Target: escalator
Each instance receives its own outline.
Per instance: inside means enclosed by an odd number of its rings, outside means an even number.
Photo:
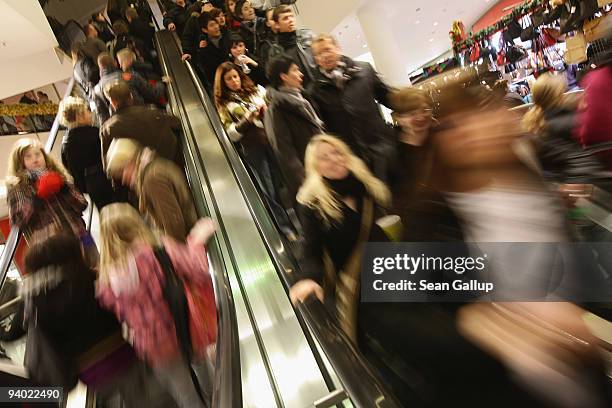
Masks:
[[[215,109],[191,65],[181,61],[180,49],[173,33],[159,30],[155,39],[163,73],[172,79],[169,85],[169,109],[181,119],[183,130],[180,142],[185,161],[185,170],[199,215],[212,217],[219,225],[218,231],[207,247],[214,284],[219,318],[214,379],[213,407],[361,407],[390,407],[399,406],[347,339],[328,317],[326,309],[317,300],[293,309],[287,294],[290,283],[299,272],[299,267],[285,239],[276,226],[260,194],[232,143],[225,134]],[[19,230],[13,229],[0,258],[0,285],[4,282],[20,239]],[[50,152],[61,142],[57,117],[45,148]],[[0,307],[0,319],[13,312],[20,302],[16,299]],[[95,396],[90,392],[80,402],[86,406],[92,406]],[[156,2],[150,2],[154,15],[161,16]],[[22,367],[16,367],[24,383],[28,382]],[[73,80],[66,95],[72,92]]]

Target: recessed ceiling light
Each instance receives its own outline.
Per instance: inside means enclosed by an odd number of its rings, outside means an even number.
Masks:
[[[438,22],[434,22],[433,24],[434,26],[438,26]]]
[[[416,20],[415,23],[415,24],[419,25],[417,24],[420,24],[421,21],[420,20]]]
[[[429,41],[432,42],[435,40],[432,38],[430,38]]]

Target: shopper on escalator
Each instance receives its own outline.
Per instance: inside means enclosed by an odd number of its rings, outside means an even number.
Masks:
[[[151,26],[150,22],[144,20],[140,17],[136,8],[129,7],[126,11],[126,19],[129,25],[129,33],[136,38],[137,38],[144,43],[147,49],[153,49],[153,38],[155,33],[155,29]]]
[[[259,17],[255,14],[255,10],[249,0],[239,0],[236,5],[236,15],[241,19],[241,26],[239,32],[240,35],[245,41],[246,46],[256,57],[261,58],[260,47],[260,43],[265,36],[266,30],[265,18]]]
[[[125,82],[112,83],[107,92],[110,102],[115,114],[100,127],[100,135],[103,159],[106,164],[106,154],[112,141],[121,138],[132,138],[143,146],[152,148],[162,157],[180,164],[180,155],[177,145],[177,132],[182,128],[178,118],[161,110],[135,103],[130,86]]]
[[[120,324],[113,315],[99,306],[95,296],[96,272],[87,266],[82,256],[79,240],[71,234],[59,232],[48,236],[41,236],[38,243],[29,248],[25,258],[25,268],[27,273],[20,293],[25,304],[25,318],[28,331],[28,347],[25,360],[25,365],[30,378],[45,386],[61,386],[65,395],[81,381],[96,393],[97,403],[103,406],[118,395],[126,408],[163,406],[151,396],[160,386],[138,360],[132,347],[123,339]]]
[[[138,356],[151,366],[156,376],[181,408],[201,408],[210,406],[212,393],[211,378],[208,361],[214,361],[214,347],[217,336],[217,318],[214,292],[206,254],[205,245],[214,232],[216,225],[209,219],[201,219],[188,232],[186,245],[167,236],[160,236],[150,229],[135,209],[127,204],[112,204],[102,210],[100,229],[102,254],[98,284],[98,297],[102,305],[115,312],[118,319],[126,324]]]
[[[139,210],[150,222],[167,235],[178,241],[185,241],[190,230],[197,220],[195,205],[188,185],[183,172],[176,164],[159,156],[154,150],[140,145],[132,139],[113,139],[107,154],[106,170],[109,177],[130,188],[137,196]]]
[[[99,128],[93,126],[92,115],[86,102],[80,98],[68,97],[60,103],[61,123],[68,128],[67,132],[62,143],[61,155],[63,164],[67,168],[74,179],[75,185],[83,194],[87,192],[99,211],[106,205],[115,202],[115,194],[110,181],[106,176],[103,169],[100,148]]]
[[[96,29],[98,33],[99,38],[105,43],[111,41],[114,37],[111,26],[106,19],[103,12],[99,12],[94,14],[93,14],[91,19],[91,23]]]
[[[176,31],[179,36],[183,33],[185,26],[186,22],[190,15],[189,11],[189,7],[192,3],[187,0],[176,0],[175,6],[166,12],[163,22],[164,26],[170,31]]]
[[[266,53],[261,55],[262,61],[266,70],[273,59],[278,57],[283,54],[290,56],[295,62],[304,76],[304,87],[307,87],[314,79],[316,67],[311,48],[311,43],[314,36],[312,31],[303,29],[297,31],[296,18],[292,8],[286,5],[282,5],[275,8],[272,14],[272,18],[274,22],[277,34],[275,38],[276,41],[271,42],[265,47]]]
[[[293,204],[297,193],[305,178],[304,165],[304,158],[306,147],[313,136],[323,132],[324,126],[311,104],[302,94],[302,83],[304,77],[297,64],[289,56],[282,56],[273,60],[269,66],[268,73],[271,84],[267,91],[268,109],[264,118],[265,129],[279,164]]]
[[[265,72],[263,70],[261,65],[255,56],[249,53],[249,51],[246,47],[245,41],[239,36],[235,34],[231,36],[231,46],[230,51],[232,62],[237,66],[257,85],[266,86],[268,82]]]
[[[256,86],[244,73],[241,68],[230,62],[224,62],[217,70],[214,90],[216,107],[229,137],[239,148],[240,154],[255,176],[256,180],[265,196],[277,222],[283,231],[290,239],[295,240],[295,234],[280,199],[283,186],[278,165],[264,128],[263,121],[267,107],[265,101],[265,89],[260,86]]]
[[[387,181],[388,163],[392,156],[395,143],[395,134],[382,117],[379,104],[390,107],[389,98],[392,89],[386,85],[378,74],[369,63],[355,61],[341,54],[337,41],[330,35],[322,34],[313,40],[312,51],[318,67],[314,75],[314,79],[307,91],[328,131],[341,137],[370,167],[375,175],[383,181]]]
[[[214,85],[215,74],[218,66],[229,60],[230,38],[227,34],[223,34],[221,27],[215,18],[209,13],[203,13],[199,18],[200,22],[201,34],[199,41],[197,53],[197,63],[211,89]]]

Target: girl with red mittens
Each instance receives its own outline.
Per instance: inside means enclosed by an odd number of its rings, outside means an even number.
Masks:
[[[9,216],[11,224],[20,228],[25,238],[29,242],[35,234],[64,230],[72,231],[80,239],[86,256],[92,267],[97,261],[97,250],[91,237],[87,231],[82,217],[82,213],[88,205],[86,200],[82,194],[76,190],[64,167],[47,154],[40,142],[34,139],[24,138],[16,142],[9,157],[9,163],[6,181],[9,210]]]

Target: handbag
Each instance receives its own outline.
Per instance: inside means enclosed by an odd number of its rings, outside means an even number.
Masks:
[[[521,35],[522,30],[523,30],[521,26],[516,20],[513,20],[508,24],[507,29],[508,37],[512,39],[519,38]]]
[[[518,46],[514,45],[509,45],[506,52],[506,57],[508,61],[510,64],[514,64],[519,61],[527,57],[527,52],[526,54],[525,50]]]
[[[29,323],[26,341],[26,350],[24,358],[24,365],[28,373],[29,377],[41,385],[48,386],[64,387],[65,390],[70,390],[76,386],[78,379],[78,375],[76,367],[72,361],[59,354],[54,346],[38,325],[35,317],[34,321]]]
[[[552,28],[543,28],[541,35],[543,42],[546,47],[550,47],[555,45],[557,43],[558,39],[561,35],[560,30]]]
[[[176,273],[172,263],[164,247],[162,246],[155,249],[154,253],[164,273],[165,281],[162,292],[174,322],[176,335],[179,348],[189,368],[192,381],[195,388],[201,400],[205,401],[196,373],[190,363],[192,359],[193,351],[192,347],[189,320],[189,310],[186,293],[185,285]]]
[[[590,21],[586,21],[584,24],[583,29],[586,41],[586,42],[591,43],[601,38],[604,38],[607,32],[612,25],[612,13],[605,14],[606,15]]]
[[[531,24],[530,24],[521,31],[520,39],[524,42],[529,41],[534,39],[538,36],[539,32],[538,29],[539,25],[536,25],[533,21],[533,19],[531,19]]]
[[[581,20],[582,11],[582,6],[579,0],[568,0],[562,8],[562,14],[560,18],[560,23],[561,33],[564,34],[579,29],[583,20]]]
[[[480,44],[477,42],[475,42],[471,52],[470,54],[469,61],[473,63],[478,61],[480,57]]]
[[[599,8],[597,1],[598,0],[582,0],[581,3],[581,15],[580,17],[582,21],[586,21],[588,19],[592,18],[597,12]]]
[[[587,61],[587,44],[586,39],[584,34],[578,31],[575,35],[566,39],[566,44],[567,50],[565,55],[565,59],[566,63],[571,64],[575,64]]]
[[[544,17],[543,24],[547,25],[551,24],[560,18],[562,14],[563,10],[563,6],[559,6],[552,9],[548,9],[544,14]]]

